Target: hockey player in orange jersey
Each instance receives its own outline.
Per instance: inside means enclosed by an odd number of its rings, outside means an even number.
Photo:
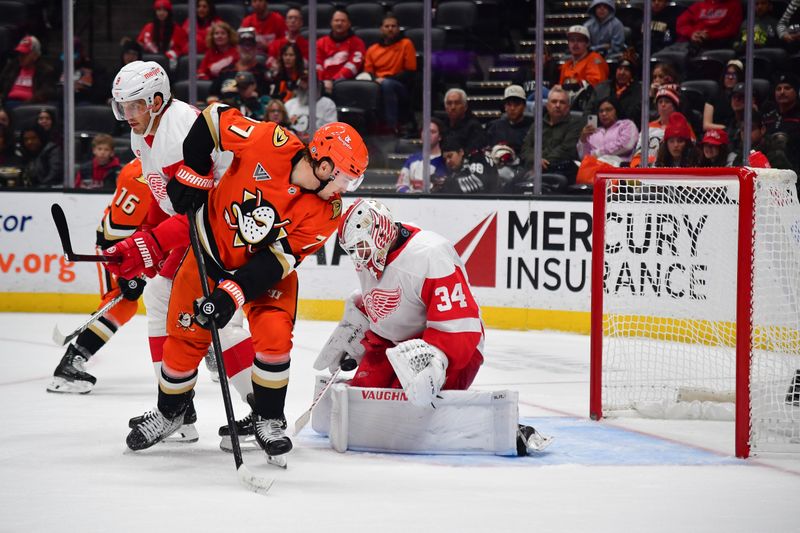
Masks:
[[[101,348],[107,343],[117,330],[134,316],[138,308],[138,301],[146,282],[140,278],[124,279],[115,277],[98,264],[101,299],[99,308],[122,293],[124,298],[80,334],[68,348],[54,372],[54,379],[46,388],[50,392],[86,394],[91,391],[97,379],[85,370],[84,364]],[[107,248],[116,242],[132,235],[144,221],[153,198],[148,185],[142,175],[142,167],[140,161],[135,159],[123,167],[117,179],[116,191],[112,202],[105,210],[103,218],[97,229],[96,246],[100,249]]]
[[[178,213],[197,210],[199,240],[205,254],[212,294],[203,300],[196,262],[191,249],[176,274],[167,317],[168,338],[165,344],[157,408],[145,415],[143,423],[133,429],[126,440],[132,450],[144,449],[169,436],[180,424],[184,410],[193,396],[198,364],[209,346],[211,321],[222,328],[238,308],[242,306],[249,321],[256,354],[252,369],[252,426],[258,443],[272,459],[288,452],[293,445],[284,432],[286,423],[283,411],[287,389],[297,295],[296,268],[303,258],[319,249],[335,230],[342,210],[339,194],[358,186],[368,163],[367,150],[359,134],[346,123],[331,123],[317,131],[308,147],[290,132],[275,123],[254,121],[242,116],[238,110],[216,104],[204,109],[184,142],[184,162],[166,188],[173,206]],[[233,153],[233,161],[216,186],[209,175],[211,168],[210,153],[215,149]]]

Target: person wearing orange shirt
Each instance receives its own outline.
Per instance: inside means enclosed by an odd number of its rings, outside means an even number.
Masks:
[[[562,65],[560,75],[559,84],[564,84],[567,79],[575,79],[579,83],[585,81],[594,86],[609,78],[609,68],[607,62],[599,53],[589,51],[590,31],[584,26],[576,25],[570,27],[567,32],[568,47],[571,57]]]
[[[397,18],[392,15],[388,15],[383,18],[380,30],[382,37],[381,42],[371,45],[366,53],[364,71],[373,79],[380,84],[384,107],[384,117],[387,128],[393,130],[398,126],[399,110],[409,110],[409,94],[412,88],[413,80],[417,67],[415,47],[410,39],[401,37]]]

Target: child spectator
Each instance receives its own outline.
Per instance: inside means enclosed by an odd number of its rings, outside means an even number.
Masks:
[[[277,73],[273,76],[270,87],[270,97],[285,102],[293,98],[300,79],[305,75],[304,62],[299,46],[295,43],[290,42],[286,42],[283,46],[280,52],[280,61],[278,67]]]
[[[742,4],[741,0],[701,0],[690,4],[684,12],[678,17],[676,29],[679,36],[679,41],[685,43],[684,47],[691,52],[697,52],[702,49],[710,49],[729,48],[735,38],[743,19]]]
[[[217,16],[215,6],[212,0],[197,0],[196,13],[196,50],[198,54],[205,54],[208,48],[206,37],[212,24],[223,20]],[[187,18],[181,26],[188,37],[189,34],[189,19]]]
[[[704,167],[725,167],[730,165],[729,156],[730,153],[728,136],[725,130],[717,129],[709,129],[705,134],[700,144],[701,151],[700,156],[699,166]]]
[[[684,115],[678,112],[674,112],[670,116],[669,121],[665,129],[663,142],[659,146],[655,163],[655,167],[674,167],[681,168],[698,166],[699,161],[690,126]]]
[[[174,22],[172,11],[172,4],[170,0],[155,0],[153,5],[154,13],[153,19],[144,26],[137,38],[137,42],[141,45],[144,53],[163,54],[169,59],[171,70],[177,66],[177,58],[187,53],[188,36],[180,25]]]
[[[559,83],[563,85],[568,79],[575,79],[579,83],[585,81],[594,86],[609,78],[609,68],[604,58],[598,53],[589,50],[590,32],[585,26],[576,25],[568,28],[567,39],[570,56],[561,67]]]
[[[780,40],[778,37],[778,20],[772,15],[772,4],[770,0],[755,0],[754,41],[754,48],[769,47],[776,47],[780,46]],[[741,25],[738,38],[734,45],[734,50],[739,54],[745,54],[747,31],[747,22],[745,19]]]
[[[422,192],[424,187],[423,170],[423,155],[421,151],[409,156],[405,161],[398,177],[396,187],[397,193],[415,193]],[[442,181],[448,172],[445,165],[440,146],[441,136],[444,126],[443,121],[432,116],[430,126],[430,150],[429,173],[431,184]]]
[[[593,0],[588,10],[589,20],[584,23],[590,34],[590,49],[605,56],[620,54],[625,48],[624,26],[620,20],[615,17],[615,5],[613,0]]]
[[[331,33],[317,40],[317,63],[316,67],[319,80],[323,81],[325,90],[328,94],[332,93],[333,83],[338,80],[355,78],[363,69],[365,50],[365,43],[353,33],[348,13],[343,9],[339,8],[334,11],[331,20]]]
[[[304,61],[308,61],[309,48],[309,44],[307,39],[300,34],[303,26],[303,19],[301,10],[295,6],[287,10],[285,19],[286,29],[284,36],[276,38],[269,44],[267,62],[270,70],[274,70],[278,66],[281,51],[287,43],[296,43],[301,51]]]
[[[114,140],[109,134],[98,134],[93,138],[92,145],[93,158],[80,166],[75,179],[75,187],[83,189],[102,189],[112,191],[116,189],[116,180],[121,168],[120,162],[114,151]]]
[[[235,64],[239,59],[239,53],[237,49],[238,38],[237,34],[230,25],[223,21],[213,22],[206,36],[206,42],[207,50],[197,70],[197,75],[199,79],[208,80],[212,80],[218,77],[223,70]]]
[[[237,73],[235,79],[237,94],[236,102],[234,106],[239,108],[243,115],[258,120],[264,120],[266,115],[266,106],[270,98],[266,95],[261,96],[258,92],[256,81],[252,73],[247,71]]]
[[[469,155],[465,155],[465,147],[458,137],[445,137],[441,144],[441,149],[447,170],[447,174],[444,180],[432,180],[431,193],[461,194],[490,194],[496,192],[498,187],[498,176],[495,167],[482,150]]]
[[[286,29],[286,24],[282,15],[278,12],[270,11],[267,0],[251,0],[250,4],[253,12],[242,20],[240,27],[251,27],[255,29],[257,45],[259,52],[265,55],[268,54],[269,45],[278,38],[284,36]]]

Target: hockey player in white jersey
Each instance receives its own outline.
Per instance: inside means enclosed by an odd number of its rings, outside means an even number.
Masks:
[[[357,387],[402,388],[411,404],[421,407],[435,405],[440,390],[467,390],[483,362],[484,328],[479,307],[472,294],[462,261],[449,241],[436,233],[395,221],[387,207],[376,200],[358,199],[344,214],[338,228],[339,243],[355,264],[361,288],[346,301],[344,316],[314,363],[314,369],[321,370],[327,368],[333,373],[346,357],[358,361],[358,368],[349,386]],[[517,450],[522,456],[530,450],[542,449],[550,442],[529,426],[520,426]]]
[[[108,255],[121,257],[121,263],[107,263],[107,270],[128,280],[143,274],[151,279],[144,290],[144,302],[147,310],[150,351],[159,382],[164,379],[161,370],[164,343],[167,337],[166,316],[173,277],[189,244],[187,217],[175,214],[166,192],[166,185],[183,163],[182,144],[200,111],[172,96],[168,76],[159,63],[136,61],[126,65],[117,73],[112,86],[112,108],[117,119],[128,123],[131,128],[131,149],[142,164],[142,173],[158,205],[151,206],[144,228],[103,252]],[[243,399],[251,392],[250,369],[254,353],[249,334],[242,326],[242,316],[239,312],[220,333],[228,377]],[[230,163],[231,155],[216,151],[213,156],[215,178],[219,179]],[[193,427],[184,427],[169,440],[198,440]],[[129,422],[131,427],[141,424],[157,425],[156,414],[148,413],[151,417],[135,417]],[[197,416],[191,403],[184,418],[185,425],[194,422]]]

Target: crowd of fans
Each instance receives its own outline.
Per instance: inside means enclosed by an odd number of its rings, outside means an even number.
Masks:
[[[641,165],[640,127],[642,83],[649,83],[651,117],[647,129],[649,164],[659,166],[725,166],[742,162],[745,69],[742,58],[747,36],[741,0],[702,0],[684,5],[652,0],[652,49],[655,59],[650,80],[640,80],[642,25],[635,19],[636,9],[607,0],[592,0],[583,23],[570,25],[563,34],[565,46],[557,51],[552,43],[544,49],[541,171],[565,177],[559,184],[591,184],[599,168]],[[213,0],[196,0],[199,99],[198,106],[222,100],[255,119],[277,121],[307,138],[309,129],[308,73],[309,43],[305,35],[303,12],[298,5],[276,12],[266,0],[251,0],[238,25],[222,19]],[[533,115],[536,82],[534,61],[517,69],[503,89],[500,118],[484,121],[474,115],[464,79],[440,81],[434,92],[441,100],[431,124],[431,183],[433,192],[462,193],[520,192],[533,177],[536,119]],[[331,11],[329,32],[320,31],[316,46],[316,128],[331,121],[354,119],[342,113],[344,80],[367,84],[379,95],[374,116],[361,116],[357,126],[372,134],[415,137],[419,130],[419,52],[389,8],[376,28],[380,34],[366,44],[354,28],[346,6],[337,5]],[[59,135],[59,66],[43,57],[41,42],[32,34],[21,37],[0,74],[0,184],[45,187],[61,185],[62,140]],[[800,108],[797,102],[800,80],[790,71],[789,55],[800,52],[800,25],[794,23],[800,1],[756,0],[755,49],[782,51],[757,74],[765,78],[753,98],[752,146],[775,167],[800,169]],[[156,60],[170,70],[174,82],[186,77],[189,21],[177,19],[171,0],[154,0],[150,19],[135,37],[122,40],[119,66],[138,59]],[[113,131],[97,132],[76,173],[76,187],[112,189],[125,145],[123,124]],[[106,106],[110,75],[83,53],[80,41],[75,40],[75,106]],[[406,192],[422,191],[422,154],[412,153],[400,171],[395,190]],[[34,122],[14,125],[15,109],[42,106]]]

